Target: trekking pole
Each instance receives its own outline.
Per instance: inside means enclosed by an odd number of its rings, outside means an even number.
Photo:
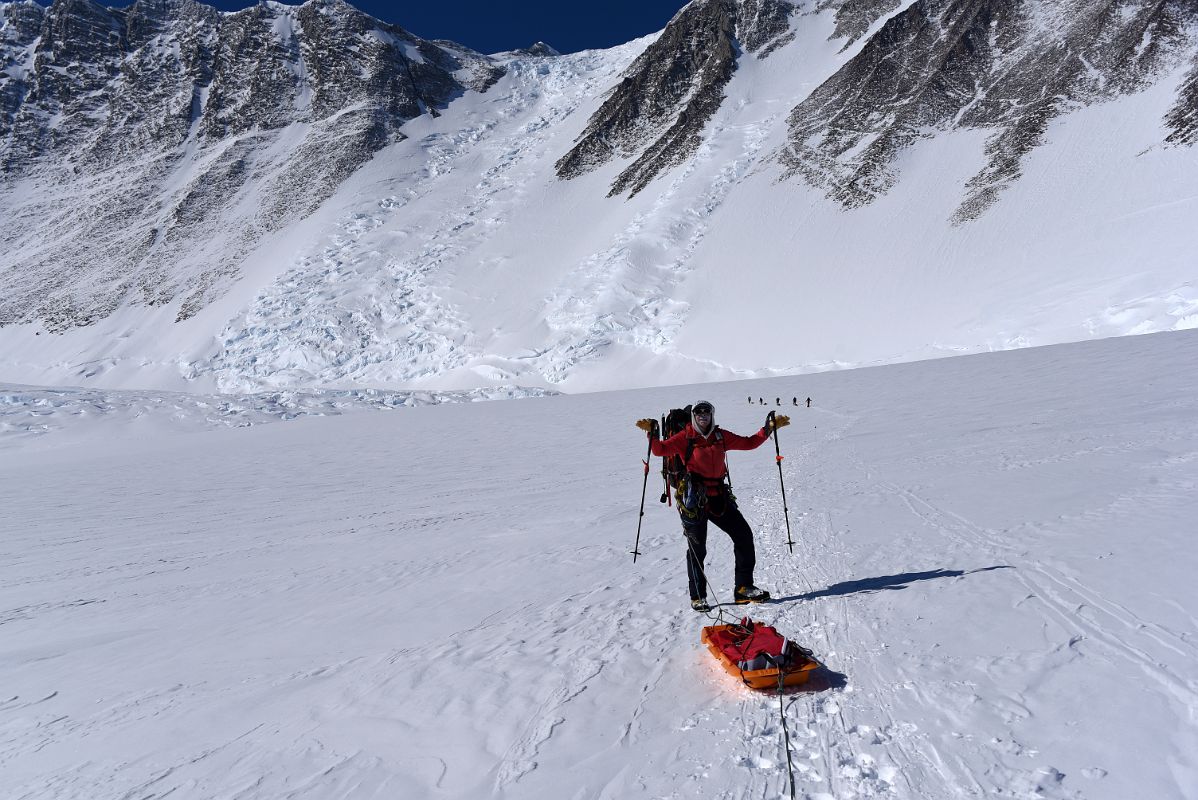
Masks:
[[[659,502],[670,505],[669,490],[669,479],[666,466],[666,460],[663,455],[662,464],[663,491],[660,497]],[[661,420],[661,429],[664,434],[666,421],[664,413]]]
[[[652,454],[653,432],[650,431],[649,438],[648,451],[644,463],[644,477],[641,502],[640,503],[636,541],[634,548],[631,552],[634,556],[634,564],[639,554],[639,541],[644,513],[644,505],[647,488],[647,484],[650,467],[649,465]]]
[[[788,537],[787,543],[792,555],[794,543],[792,539],[791,530],[789,522],[788,511],[785,489],[782,471],[782,462],[784,457],[780,453],[780,449],[777,430],[775,412],[771,411],[768,416],[771,422],[771,427],[775,444],[776,452],[776,460],[779,472],[780,485],[781,487],[785,519]]]

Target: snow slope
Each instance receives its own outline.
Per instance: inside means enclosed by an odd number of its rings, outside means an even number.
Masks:
[[[125,309],[89,327],[51,336],[30,325],[0,328],[0,379],[26,384],[237,392],[330,387],[447,390],[521,386],[576,392],[781,375],[1137,333],[1186,329],[1198,324],[1194,148],[1166,145],[1165,115],[1186,75],[1184,64],[1144,90],[1056,117],[997,203],[974,221],[952,223],[969,181],[985,165],[987,130],[942,131],[915,141],[891,167],[897,184],[868,207],[847,210],[798,179],[786,179],[777,158],[788,142],[788,114],[869,40],[834,39],[833,11],[805,6],[792,17],[794,40],[761,59],[744,54],[694,156],[630,199],[605,197],[623,162],[565,182],[553,170],[626,67],[655,37],[616,48],[552,58],[502,56],[509,72],[485,93],[462,96],[437,117],[424,116],[404,124],[407,139],[380,152],[311,217],[285,228],[246,258],[234,289],[189,319],[175,323],[176,308]]]
[[[758,536],[758,581],[779,599],[753,612],[814,649],[829,668],[809,690],[784,697],[799,796],[809,798],[1190,798],[1198,796],[1198,596],[1192,539],[1198,499],[1198,332],[1179,332],[798,377],[500,402],[447,404],[228,428],[188,422],[150,427],[162,414],[139,394],[106,393],[114,412],[55,427],[54,419],[78,411],[68,400],[47,409],[48,433],[0,430],[0,796],[7,798],[602,798],[787,797],[777,698],[752,694],[719,670],[697,641],[703,618],[687,609],[678,521],[651,496],[638,563],[630,562],[645,442],[631,421],[704,396],[716,402],[718,422],[739,433],[756,429],[767,409],[745,397],[782,398],[795,421],[781,436],[796,554],[788,556],[776,468],[768,448],[730,458],[738,497]],[[732,554],[715,533],[708,565],[717,599],[728,599]]]

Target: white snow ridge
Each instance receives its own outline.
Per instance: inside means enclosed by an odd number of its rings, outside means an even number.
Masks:
[[[782,799],[825,800],[1191,800],[1198,797],[1198,278],[1197,274],[1198,19],[1192,2],[1045,0],[692,0],[662,32],[612,49],[561,55],[545,44],[487,56],[381,22],[333,0],[222,11],[194,3],[0,2],[0,800]],[[708,617],[691,610],[678,513],[635,421],[707,398],[724,430],[753,435],[771,411],[791,417],[773,446],[728,455],[736,501],[755,532],[755,583],[773,594],[768,604],[733,606],[733,546],[713,526],[705,569],[719,614],[750,614],[811,651],[824,666],[788,692],[755,692],[724,671],[699,640]]]

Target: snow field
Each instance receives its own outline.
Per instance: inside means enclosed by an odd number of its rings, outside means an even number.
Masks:
[[[197,414],[143,438],[115,412],[9,440],[0,467],[0,796],[16,798],[229,797],[770,798],[788,794],[777,697],[752,693],[728,677],[698,643],[703,617],[688,610],[677,516],[655,503],[661,487],[653,464],[639,562],[630,562],[645,443],[632,421],[703,397],[715,402],[718,423],[745,434],[759,426],[768,409],[745,397],[813,398],[813,408],[786,406],[794,421],[781,435],[795,555],[788,554],[772,446],[729,457],[737,496],[756,532],[759,582],[779,600],[750,612],[812,649],[828,668],[809,688],[783,697],[801,798],[1187,798],[1198,792],[1198,746],[1193,529],[1198,463],[1197,334],[1182,332],[801,377],[488,403],[455,403],[213,429]],[[726,538],[712,530],[708,568],[715,594],[727,601],[733,560]],[[129,414],[148,401],[133,393]]]

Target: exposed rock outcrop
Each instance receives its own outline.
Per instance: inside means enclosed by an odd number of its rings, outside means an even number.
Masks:
[[[653,44],[630,66],[619,84],[595,114],[573,148],[556,163],[558,176],[569,180],[617,159],[635,158],[614,180],[609,195],[639,192],[660,173],[683,162],[697,149],[703,128],[718,109],[743,51],[764,57],[790,37],[789,17],[795,8],[783,0],[699,0],[682,9]]]
[[[820,11],[835,9],[836,26],[832,38],[842,38],[847,40],[844,46],[848,47],[862,37],[876,21],[886,14],[898,9],[902,0],[820,0],[816,8]]]
[[[1179,90],[1177,101],[1166,116],[1166,123],[1170,131],[1166,139],[1169,144],[1180,145],[1191,145],[1198,144],[1198,52],[1193,59],[1193,65]]]
[[[1193,50],[1194,0],[1068,0],[1039,4],[1024,0],[919,0],[886,23],[854,58],[812,93],[790,116],[789,145],[780,157],[790,174],[800,176],[846,207],[864,206],[889,190],[898,177],[893,165],[899,153],[918,139],[953,129],[988,129],[987,165],[966,184],[966,196],[953,217],[958,224],[978,216],[996,201],[1004,186],[1020,177],[1022,157],[1039,144],[1051,119],[1076,108],[1144,88],[1166,70],[1173,69]],[[1185,110],[1173,114],[1174,136],[1184,141]]]

